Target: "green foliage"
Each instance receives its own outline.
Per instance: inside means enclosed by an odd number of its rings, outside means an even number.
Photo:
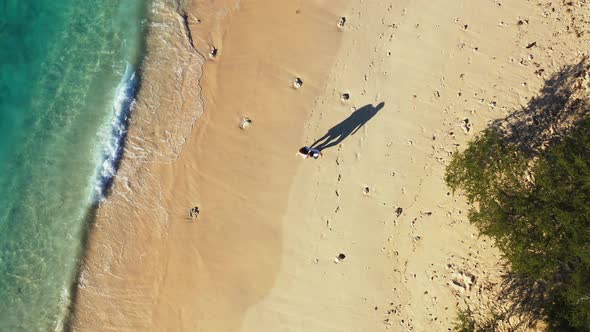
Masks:
[[[454,324],[454,331],[459,332],[476,332],[476,321],[472,316],[472,312],[469,310],[459,310],[456,320]]]
[[[445,178],[446,182],[454,191],[462,190],[473,207],[469,214],[469,219],[482,233],[494,238],[498,246],[510,263],[515,272],[533,281],[542,281],[550,285],[545,309],[551,329],[564,330],[590,331],[590,119],[581,122],[573,132],[559,143],[532,157],[519,151],[518,148],[492,129],[488,129],[475,139],[464,152],[456,155],[448,166]]]

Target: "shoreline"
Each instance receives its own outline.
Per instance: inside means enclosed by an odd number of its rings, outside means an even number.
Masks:
[[[289,148],[297,143],[297,131],[303,128],[303,119],[296,109],[305,109],[321,86],[321,76],[330,66],[330,45],[336,49],[334,38],[324,38],[320,47],[321,34],[337,36],[340,32],[336,26],[338,16],[332,14],[328,28],[318,35],[312,35],[314,26],[324,25],[321,18],[299,15],[294,4],[263,5],[255,1],[248,2],[246,8],[237,7],[232,0],[228,6],[214,9],[216,26],[207,34],[198,34],[194,23],[199,20],[192,6],[178,12],[180,28],[187,18],[195,47],[203,52],[213,44],[198,38],[219,38],[214,45],[220,50],[217,59],[207,63],[201,82],[205,108],[216,110],[201,116],[178,157],[148,163],[147,155],[128,153],[137,149],[138,114],[145,103],[141,93],[155,81],[144,80],[137,99],[139,110],[134,111],[129,129],[130,140],[113,188],[113,193],[97,212],[97,218],[89,234],[89,244],[79,281],[78,295],[75,299],[72,329],[76,330],[99,326],[106,328],[150,329],[194,326],[198,322],[201,329],[208,324],[223,329],[236,329],[239,325],[239,317],[251,303],[257,302],[272,285],[273,273],[280,265],[280,217],[286,201],[286,193],[293,171],[287,171],[289,162],[283,156],[292,154]],[[267,31],[273,31],[277,40],[287,40],[280,35],[291,35],[289,45],[269,55],[276,60],[265,63],[256,62],[267,52],[254,46],[265,42],[251,40],[239,46],[239,42],[257,34],[244,31],[261,28],[249,23],[268,17],[284,17],[291,14],[293,22],[309,28],[294,34],[277,22],[264,22]],[[247,100],[252,91],[243,91],[242,102],[230,103],[230,96],[240,100],[240,84],[231,84],[232,80],[249,81],[248,77],[264,66],[274,73],[251,86],[257,89],[265,89],[277,97],[263,103]],[[229,323],[194,313],[198,317],[178,319],[178,315],[188,308],[202,307],[207,302],[211,312],[221,311],[232,312],[237,317]],[[251,145],[257,141],[262,145],[271,138],[274,146],[262,162],[251,164],[258,148]],[[324,48],[320,57],[300,52],[301,61],[292,53],[293,43],[300,43],[300,51],[312,46]],[[227,150],[228,138],[236,146],[231,154],[219,156],[205,154],[203,150],[222,143],[217,151]],[[187,211],[197,200],[202,210],[197,226],[186,219]],[[244,69],[240,76],[236,74],[235,64],[243,64],[242,53],[249,51],[254,66]],[[277,182],[267,182],[268,189],[260,186],[269,169],[277,169]],[[306,83],[298,92],[291,86],[297,70]],[[243,160],[242,165],[253,165],[247,169],[223,169],[237,159]],[[242,116],[249,116],[254,124],[245,130],[238,128]],[[227,188],[220,187],[219,176],[240,195],[227,196]],[[228,287],[234,274],[242,275],[241,285]],[[191,289],[200,295],[199,299],[187,298],[182,289]],[[251,103],[250,111],[228,113],[245,103]],[[252,267],[262,263],[267,269],[263,274]],[[179,192],[196,198],[172,198]],[[252,242],[255,234],[264,236],[267,240]],[[283,115],[270,122],[276,110],[281,110]],[[236,230],[230,233],[219,228],[223,224]],[[276,149],[283,139],[287,140],[286,149]],[[232,206],[235,211],[225,211],[219,204]],[[216,292],[224,294],[225,300],[214,299]],[[187,89],[194,80],[182,84],[181,90]],[[131,307],[120,304],[126,302],[137,303]],[[288,124],[301,122],[300,129]],[[220,282],[226,274],[230,279],[225,283]],[[241,15],[232,15],[231,10],[241,11]],[[141,181],[141,192],[137,191],[137,181]],[[185,266],[192,259],[197,266]],[[148,197],[152,194],[160,193],[157,199]],[[185,183],[178,183],[178,178],[184,178]],[[129,172],[132,164],[138,169]],[[224,40],[234,40],[225,46]],[[221,123],[228,129],[218,129]],[[218,85],[223,80],[231,83]],[[287,104],[282,98],[292,99]],[[181,97],[182,105],[188,100]],[[279,92],[272,92],[279,85]],[[231,252],[223,253],[229,247]]]
[[[166,96],[163,97],[154,92],[162,92],[159,80],[155,80],[160,66],[164,65],[166,73],[160,80],[169,83],[171,77],[184,78],[178,85],[188,86],[190,82],[198,83],[193,87],[198,97],[200,91],[201,67],[197,66],[197,75],[182,69],[183,62],[194,61],[204,63],[205,59],[187,44],[186,31],[181,29],[180,14],[174,6],[154,0],[150,6],[151,10],[150,24],[143,43],[145,49],[141,67],[135,72],[140,74],[140,87],[134,97],[134,109],[127,121],[126,140],[121,144],[126,150],[118,161],[120,165],[111,185],[105,193],[106,199],[96,203],[89,211],[89,220],[86,225],[82,258],[80,262],[69,311],[64,324],[67,330],[80,330],[80,316],[92,320],[97,306],[101,306],[106,311],[112,308],[108,300],[100,299],[102,291],[108,297],[112,289],[106,289],[106,281],[99,286],[105,288],[89,296],[83,292],[95,285],[87,277],[90,273],[97,277],[99,283],[112,272],[111,265],[127,248],[116,241],[130,238],[142,227],[128,228],[123,225],[112,225],[116,217],[120,217],[117,211],[135,212],[143,208],[157,209],[162,198],[143,199],[140,206],[126,200],[126,196],[145,185],[147,191],[154,182],[150,177],[150,167],[163,163],[169,163],[175,160],[196,118],[202,111],[198,105],[203,102],[199,98],[195,105],[181,100],[192,94],[171,84],[171,95],[180,95],[176,103],[170,103]],[[166,109],[169,114],[180,113],[180,117],[163,122],[161,116],[155,115],[155,110]],[[102,233],[103,224],[110,224],[113,234]],[[86,297],[98,296],[97,301],[86,301]],[[183,120],[188,120],[188,126],[178,128]],[[128,215],[119,220],[133,220],[132,216]],[[170,142],[170,131],[174,132],[176,137]],[[177,46],[170,50],[166,50],[170,43]],[[174,55],[169,57],[166,51],[172,51]],[[104,254],[105,248],[111,252]],[[187,112],[191,107],[197,109]],[[149,236],[155,235],[143,232]]]

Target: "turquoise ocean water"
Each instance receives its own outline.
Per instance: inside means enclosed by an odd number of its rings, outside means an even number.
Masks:
[[[113,174],[114,161],[121,153],[120,143],[124,136],[125,118],[130,109],[137,83],[135,72],[141,62],[143,37],[148,9],[148,0],[0,0],[0,331],[47,331],[60,330],[67,312],[71,286],[74,281],[89,209],[101,194],[101,190]]]

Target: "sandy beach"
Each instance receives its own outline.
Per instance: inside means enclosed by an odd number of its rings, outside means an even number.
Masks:
[[[144,79],[130,123],[125,154],[111,194],[102,203],[92,224],[74,304],[73,331],[446,331],[452,328],[458,309],[502,306],[507,299],[497,300],[505,270],[498,250],[467,221],[468,206],[460,193],[451,193],[442,179],[451,156],[493,120],[503,117],[527,104],[544,86],[545,80],[564,66],[579,63],[588,48],[588,11],[581,2],[553,4],[549,1],[514,2],[486,0],[444,1],[330,1],[194,0],[179,9],[162,10],[147,45],[156,51],[149,52]],[[303,159],[295,155],[299,148],[327,136],[335,145],[323,147],[323,157]],[[519,330],[533,329],[515,321],[507,321]],[[200,209],[197,218],[189,214],[193,207]]]

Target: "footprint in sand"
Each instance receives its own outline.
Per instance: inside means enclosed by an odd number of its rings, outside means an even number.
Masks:
[[[453,286],[460,289],[461,290],[465,290],[469,291],[474,284],[475,284],[477,279],[476,276],[468,272],[464,271],[460,271],[459,273],[455,273],[452,275],[451,282]]]

